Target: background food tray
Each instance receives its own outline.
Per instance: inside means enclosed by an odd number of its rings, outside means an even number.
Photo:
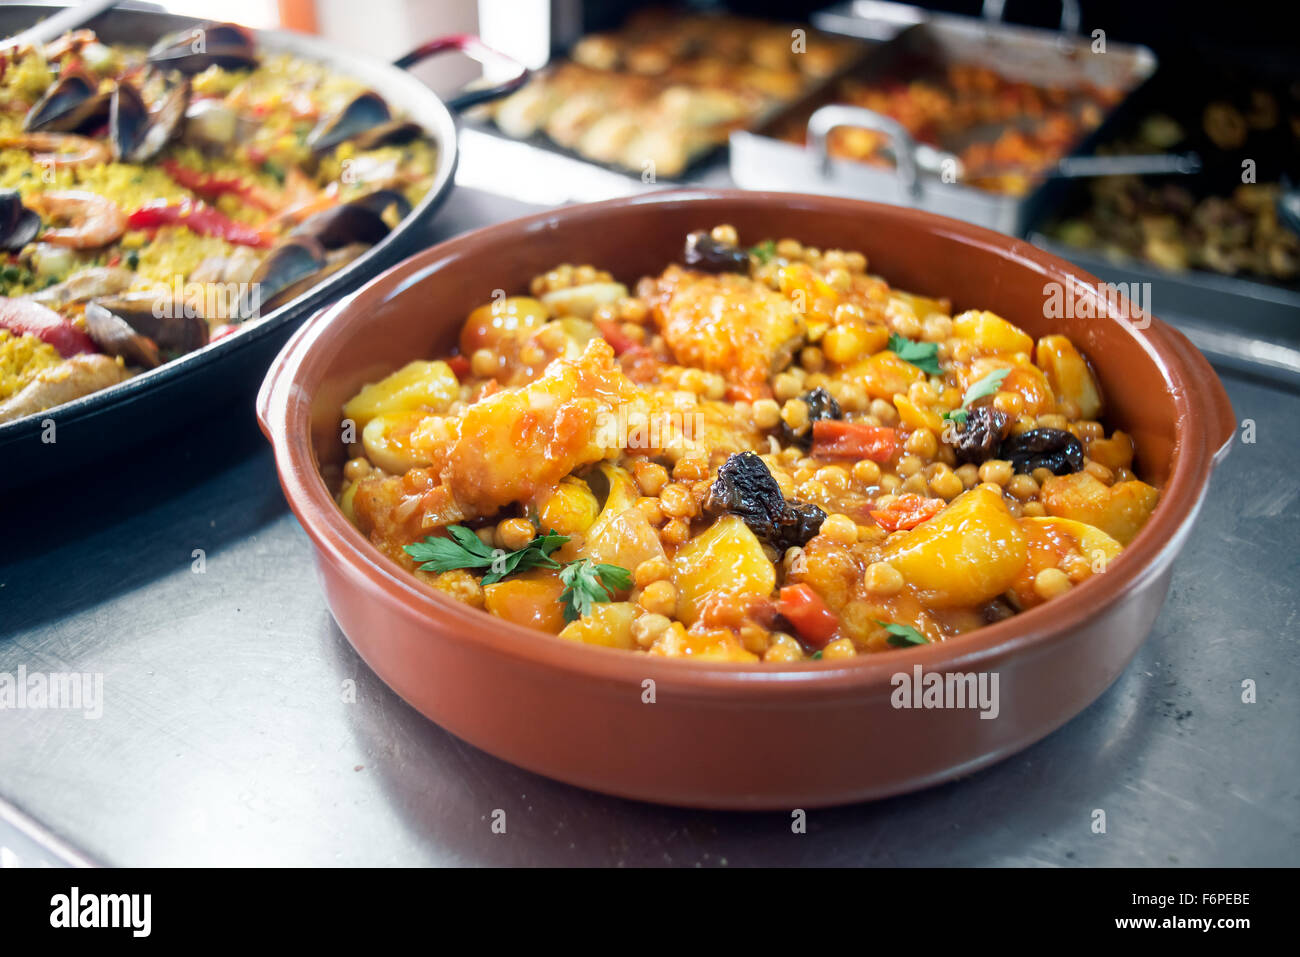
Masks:
[[[1040,84],[1113,86],[1129,92],[1140,85],[1157,68],[1155,55],[1143,46],[1109,43],[1104,54],[1093,54],[1089,40],[1044,30],[951,16],[931,16],[879,47],[850,74],[856,79],[877,83],[923,71],[938,71],[951,62],[988,67],[1006,78]],[[736,132],[731,135],[731,175],[744,188],[826,193],[914,206],[1018,235],[1041,214],[1039,209],[1054,193],[1050,179],[1023,197],[1004,195],[957,183],[944,183],[934,176],[921,176],[917,195],[909,194],[894,171],[850,160],[832,159],[827,163],[811,149],[779,139],[775,130],[827,102],[827,88],[819,88],[753,132]],[[1107,126],[1105,116],[1101,125],[1074,147],[1078,151]]]

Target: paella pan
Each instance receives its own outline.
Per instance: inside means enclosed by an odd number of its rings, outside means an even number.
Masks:
[[[86,428],[91,417],[109,415],[134,438],[166,427],[260,373],[283,328],[399,256],[416,225],[427,221],[450,187],[456,159],[455,126],[450,111],[513,89],[523,78],[463,95],[448,104],[396,67],[377,64],[306,37],[121,9],[45,45],[9,47],[0,56],[0,447],[45,469],[101,453],[103,428]],[[402,68],[441,50],[459,49],[481,59],[492,55],[472,37],[433,41],[398,62]],[[0,21],[7,34],[20,22],[10,7]]]

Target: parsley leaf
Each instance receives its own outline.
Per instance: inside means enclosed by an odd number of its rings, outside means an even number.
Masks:
[[[950,420],[964,425],[970,405],[979,399],[995,394],[1011,370],[1010,368],[1001,368],[991,372],[970,386],[964,396],[960,409],[945,412],[942,417],[945,420]]]
[[[493,584],[509,574],[535,567],[560,568],[559,563],[550,558],[550,554],[569,541],[569,537],[551,531],[534,539],[521,549],[510,551],[488,547],[470,528],[459,525],[447,526],[448,537],[427,537],[424,541],[405,546],[404,550],[415,562],[421,562],[420,569],[426,571],[444,572],[456,569],[490,569],[482,579],[484,585]]]
[[[813,653],[810,657],[811,660],[821,660],[823,657],[823,652],[819,649]]]
[[[888,349],[892,351],[900,358],[916,366],[928,374],[936,376],[943,375],[937,357],[938,344],[930,342],[915,342],[896,333],[891,333],[888,342]]]
[[[930,643],[928,639],[916,629],[910,626],[894,623],[889,623],[877,620],[875,623],[885,628],[889,635],[888,641],[891,646],[898,647],[905,647]]]
[[[588,558],[568,563],[560,573],[561,582],[567,586],[559,600],[564,603],[563,613],[566,621],[573,621],[590,613],[593,603],[613,601],[614,592],[631,588],[633,581],[632,573],[621,566],[601,563],[592,563]]]
[[[776,244],[774,240],[768,239],[751,248],[749,252],[754,258],[758,259],[761,264],[765,264],[771,261],[776,255]]]

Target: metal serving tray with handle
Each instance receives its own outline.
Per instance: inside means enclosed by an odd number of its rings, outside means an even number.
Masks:
[[[0,425],[0,488],[23,484],[84,464],[158,435],[256,384],[289,334],[301,321],[413,251],[424,229],[451,190],[458,156],[456,112],[513,91],[526,80],[527,70],[498,86],[468,90],[446,101],[405,70],[430,56],[454,49],[479,60],[501,57],[472,36],[449,36],[426,43],[391,65],[340,48],[314,37],[276,30],[254,30],[259,50],[290,54],[326,64],[369,85],[390,104],[420,125],[439,147],[433,184],[424,197],[389,234],[352,262],[255,323],[246,324],[238,332],[121,383],[44,412]],[[101,14],[85,25],[106,42],[145,47],[168,33],[201,25],[205,21],[126,5]],[[0,36],[11,36],[62,8],[43,4],[0,4]],[[49,420],[57,425],[50,442]]]
[[[930,210],[1018,236],[1037,215],[1047,181],[1024,196],[999,194],[955,181],[945,181],[942,171],[947,154],[915,141],[896,121],[865,108],[829,103],[823,90],[790,107],[757,131],[731,134],[731,175],[738,185],[748,189],[789,190],[863,198]],[[1010,79],[1040,84],[1080,86],[1086,83],[1132,91],[1156,70],[1156,57],[1146,47],[1108,42],[1104,53],[1092,53],[1091,40],[1050,31],[954,16],[929,16],[881,46],[851,76],[874,82],[940,69],[954,63],[987,67]],[[826,149],[829,132],[844,125],[882,131],[890,139],[897,166],[884,169],[857,161],[832,158]],[[787,142],[774,135],[777,130],[804,114],[808,116],[807,146]],[[1060,171],[1075,176],[1081,171]]]

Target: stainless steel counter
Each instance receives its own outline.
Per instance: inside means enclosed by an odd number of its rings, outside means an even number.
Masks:
[[[1225,377],[1239,420],[1253,420],[1255,443],[1238,444],[1215,479],[1209,501],[1176,571],[1168,602],[1143,650],[1115,685],[1072,723],[1026,751],[965,780],[889,801],[809,814],[807,834],[792,834],[788,815],[684,812],[607,798],[519,771],[453,738],[410,709],[367,671],[325,610],[305,537],[283,501],[267,447],[256,429],[249,395],[155,447],[129,452],[80,476],[8,497],[0,507],[0,673],[81,672],[103,675],[102,717],[31,708],[0,711],[0,800],[0,864],[88,860],[113,864],[511,864],[660,865],[835,864],[1300,865],[1300,643],[1300,448],[1300,396],[1241,378]],[[439,237],[529,211],[521,204],[461,189],[435,224]],[[506,834],[490,830],[494,810],[506,810]],[[1106,811],[1106,834],[1091,831],[1096,808]],[[1256,704],[1241,701],[1247,678],[1257,686]]]

